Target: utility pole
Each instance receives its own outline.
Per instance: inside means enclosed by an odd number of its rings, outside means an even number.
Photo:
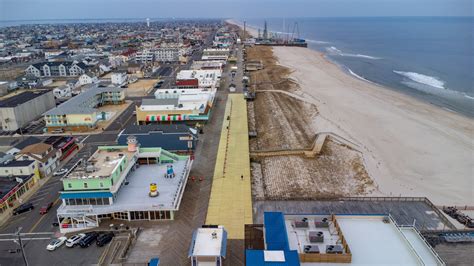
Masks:
[[[28,266],[29,264],[26,257],[26,254],[23,243],[23,240],[49,240],[54,233],[50,232],[28,233],[21,233],[22,227],[18,227],[16,232],[14,233],[4,234],[0,234],[0,242],[11,241],[19,245],[20,245],[20,253],[21,251],[23,261],[25,266]],[[29,237],[31,236],[38,236],[36,237]],[[41,235],[45,235],[42,238]],[[9,238],[4,238],[4,237],[8,237]]]
[[[18,243],[19,243],[22,256],[25,266],[28,266],[28,261],[27,261],[25,253],[23,244],[22,243],[21,235],[20,233],[22,229],[22,227],[19,227],[17,230],[16,234],[18,238]]]

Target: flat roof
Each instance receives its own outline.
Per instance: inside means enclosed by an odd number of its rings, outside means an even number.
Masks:
[[[196,230],[194,248],[191,256],[216,256],[216,257],[221,255],[221,251],[224,232],[223,228],[199,228]]]
[[[336,215],[336,219],[340,227],[342,233],[352,253],[352,259],[351,263],[302,263],[302,265],[327,266],[360,265],[444,265],[437,258],[435,254],[427,252],[428,246],[423,242],[421,238],[416,239],[410,231],[408,237],[404,234],[402,230],[390,220],[390,222],[384,222],[384,217],[388,217],[381,215]],[[290,246],[294,248],[297,244],[289,232],[290,240]],[[306,215],[309,219],[318,216]],[[285,216],[288,220],[291,216]]]
[[[161,132],[165,134],[182,133],[193,133],[190,131],[190,127],[184,124],[151,124],[147,125],[131,125],[125,128],[125,130],[118,135],[133,135],[142,134],[147,135],[151,133],[152,132]]]
[[[33,174],[29,175],[16,175],[9,177],[0,177],[0,199],[1,199],[5,196],[13,189],[17,186],[20,184],[15,180],[18,178],[22,180],[23,180],[23,184],[27,181],[31,179],[33,176]]]
[[[128,183],[127,185],[123,184],[117,193],[112,205],[95,205],[90,208],[89,213],[96,214],[105,214],[113,212],[136,211],[171,210],[177,210],[179,207],[191,166],[191,160],[176,161],[172,164],[159,164],[141,165],[133,171],[131,171],[126,179]],[[58,214],[66,214],[77,213],[78,209],[84,210],[84,206],[67,206],[61,205],[58,210]],[[159,194],[157,197],[149,197],[150,183],[156,183]],[[167,173],[167,165],[173,165],[173,169],[175,174],[175,178],[165,178],[165,173]]]
[[[44,113],[44,115],[53,115],[76,114],[87,114],[92,113],[96,111],[95,106],[93,107],[86,105],[90,103],[92,98],[100,94],[107,92],[120,92],[126,89],[125,88],[117,87],[100,87],[96,84],[97,85],[91,85],[89,89],[72,98],[56,107]]]
[[[82,164],[75,168],[66,178],[69,179],[77,179],[100,178],[108,178],[123,159],[125,156],[130,163],[132,157],[134,153],[130,152],[126,149],[122,149],[117,151],[110,151],[98,149],[87,161],[87,164]],[[87,172],[87,165],[92,165],[93,171]]]
[[[28,166],[35,162],[34,160],[13,160],[6,163],[0,164],[0,168],[6,167],[4,168],[11,167],[21,167]]]
[[[7,98],[0,100],[0,107],[15,107],[19,105],[23,104],[44,94],[45,94],[51,91],[48,90],[41,90],[37,91],[29,91],[23,92]]]

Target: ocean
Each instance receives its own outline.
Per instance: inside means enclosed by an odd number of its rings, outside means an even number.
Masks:
[[[268,27],[274,35],[284,38],[288,36],[299,37],[307,40],[309,48],[325,53],[330,60],[337,64],[344,70],[358,78],[373,82],[404,93],[447,109],[474,118],[474,17],[372,17],[370,18],[308,18],[290,19],[276,18],[266,19]],[[263,29],[264,19],[239,19],[239,21],[246,21],[249,26]]]

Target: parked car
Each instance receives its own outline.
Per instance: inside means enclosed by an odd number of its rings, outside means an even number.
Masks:
[[[54,176],[61,176],[65,174],[66,172],[67,174],[68,169],[66,168],[61,168],[63,169],[59,169],[59,170],[54,172],[53,175]]]
[[[66,246],[69,247],[73,247],[77,245],[85,236],[86,238],[86,234],[80,233],[82,234],[78,234],[71,237],[66,241]]]
[[[34,205],[31,203],[27,203],[20,205],[20,206],[13,210],[13,215],[21,214],[22,213],[33,210],[34,209]]]
[[[108,233],[101,235],[98,237],[96,242],[97,246],[101,247],[105,245],[111,241],[113,239],[114,235],[111,231],[110,233]]]
[[[87,233],[85,237],[79,241],[79,246],[82,248],[86,248],[90,246],[97,238],[99,234],[96,232],[89,232],[91,233]]]
[[[52,208],[53,204],[53,202],[48,203],[47,205],[45,205],[40,208],[40,212],[38,212],[42,215],[45,214]]]
[[[53,251],[55,250],[64,244],[67,239],[66,237],[60,237],[58,238],[53,240],[48,244],[46,249],[49,251]]]

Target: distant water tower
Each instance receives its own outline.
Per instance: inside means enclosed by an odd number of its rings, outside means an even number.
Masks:
[[[136,152],[137,150],[138,142],[135,136],[131,135],[127,137],[128,151],[131,152]]]
[[[150,27],[150,19],[148,18],[146,19],[147,25],[147,27]]]

